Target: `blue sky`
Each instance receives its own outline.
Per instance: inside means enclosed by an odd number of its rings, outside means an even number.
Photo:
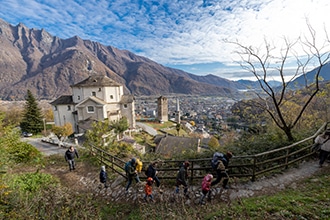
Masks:
[[[278,45],[284,37],[294,40],[307,32],[306,17],[313,28],[319,33],[323,33],[324,28],[330,31],[330,22],[329,18],[330,4],[328,0],[159,0],[155,1],[131,0],[0,0],[0,18],[15,26],[19,23],[23,23],[29,28],[44,29],[52,35],[65,39],[77,35],[83,39],[87,39],[130,51],[138,55],[144,56],[166,66],[177,68],[198,75],[212,74],[233,80],[240,79],[251,79],[252,74],[242,70],[236,62],[241,60],[236,53],[235,45],[224,42],[226,40],[237,41],[247,46],[260,46],[265,39]]]

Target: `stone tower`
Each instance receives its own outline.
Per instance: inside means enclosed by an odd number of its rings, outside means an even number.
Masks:
[[[158,120],[161,122],[167,122],[168,120],[168,99],[166,97],[160,96],[157,100],[157,104]]]
[[[179,100],[180,99],[176,98],[176,107],[175,116],[175,120],[179,125],[180,121],[180,116],[181,118],[180,114],[180,111]]]

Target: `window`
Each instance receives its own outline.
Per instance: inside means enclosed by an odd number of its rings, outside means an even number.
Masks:
[[[98,90],[100,93],[101,89],[101,88],[99,88]]]
[[[129,106],[126,104],[123,105],[125,109]]]
[[[113,99],[113,95],[110,95],[110,99]]]
[[[80,100],[80,96],[78,96],[77,99]]]
[[[94,90],[92,93],[92,96],[96,96],[96,92]]]
[[[71,106],[69,104],[67,107],[68,112],[69,111],[71,110]]]
[[[87,112],[90,113],[94,113],[94,106],[87,106]]]

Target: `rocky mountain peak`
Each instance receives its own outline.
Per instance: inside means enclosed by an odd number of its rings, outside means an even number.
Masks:
[[[165,95],[177,93],[186,94],[213,95],[232,96],[235,88],[235,83],[232,83],[231,88],[218,84],[221,81],[226,80],[216,76],[216,80],[208,80],[201,76],[197,77],[183,71],[163,66],[149,59],[135,54],[126,50],[120,50],[114,47],[102,45],[101,43],[88,40],[83,40],[77,36],[66,39],[61,39],[50,34],[45,30],[30,29],[20,22],[17,26],[13,26],[0,19],[0,45],[2,49],[0,53],[0,98],[6,100],[23,100],[28,88],[39,99],[46,99],[51,100],[63,95],[71,94],[71,90],[70,86],[86,78],[92,74],[96,74],[105,75],[117,82],[123,84],[125,88],[125,92],[135,95]]]

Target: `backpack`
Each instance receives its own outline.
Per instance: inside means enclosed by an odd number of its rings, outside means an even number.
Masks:
[[[216,170],[219,162],[219,159],[223,158],[225,156],[221,153],[217,152],[216,151],[213,155],[211,162],[211,165],[214,170]]]
[[[125,163],[124,169],[127,173],[130,165],[130,161],[129,161]]]

